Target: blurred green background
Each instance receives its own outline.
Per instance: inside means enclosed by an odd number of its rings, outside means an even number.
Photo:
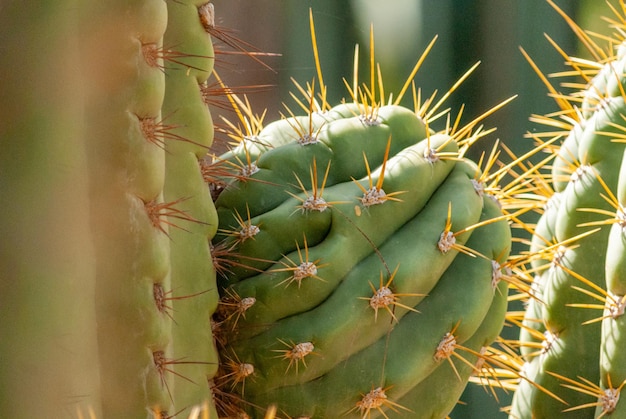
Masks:
[[[315,75],[309,29],[308,10],[313,10],[325,82],[329,87],[330,101],[335,102],[348,95],[341,78],[351,80],[354,46],[358,42],[361,47],[361,60],[365,65],[370,21],[374,24],[376,40],[376,56],[381,65],[387,92],[398,91],[422,52],[435,35],[440,36],[416,78],[417,83],[428,96],[436,89],[442,93],[476,62],[481,61],[481,65],[447,103],[456,113],[462,103],[466,105],[466,120],[482,113],[490,107],[515,94],[519,95],[515,101],[486,121],[487,126],[498,127],[496,136],[515,149],[530,148],[529,141],[523,139],[524,132],[538,128],[527,121],[531,113],[547,113],[557,108],[546,94],[546,90],[519,51],[520,46],[526,50],[546,74],[564,69],[563,58],[551,47],[543,33],[549,34],[566,52],[579,54],[576,38],[563,20],[545,0],[386,0],[215,0],[217,25],[233,29],[235,35],[264,51],[280,53],[282,57],[269,57],[264,60],[276,71],[270,71],[246,57],[229,56],[219,57],[218,70],[230,85],[272,84],[277,87],[250,96],[251,102],[260,111],[267,107],[269,120],[277,118],[284,102],[293,107],[294,103],[287,93],[294,87],[288,78],[293,77],[301,83],[310,81]],[[584,25],[590,20],[588,9],[598,13],[607,9],[604,0],[556,0],[559,7]]]
[[[497,127],[497,131],[475,148],[472,157],[476,159],[482,150],[489,149],[495,139],[500,139],[519,155],[533,147],[532,140],[524,137],[526,133],[546,129],[529,121],[530,114],[546,114],[559,109],[518,48],[523,47],[546,75],[566,69],[563,58],[545,38],[546,33],[568,54],[586,57],[586,52],[562,17],[544,0],[369,0],[215,0],[217,25],[235,30],[234,34],[263,51],[281,53],[282,57],[268,57],[264,60],[276,71],[270,71],[246,57],[221,56],[217,69],[230,86],[272,84],[273,88],[250,95],[250,100],[257,112],[268,109],[266,122],[278,118],[284,103],[297,109],[288,92],[294,89],[290,76],[302,83],[312,80],[315,74],[309,27],[309,7],[313,12],[324,79],[329,89],[329,101],[333,105],[348,95],[341,78],[352,79],[354,44],[360,43],[362,69],[366,69],[370,22],[374,24],[376,57],[381,66],[387,94],[399,91],[418,58],[436,34],[440,37],[414,80],[427,97],[437,89],[440,96],[475,63],[481,61],[480,66],[446,103],[455,114],[465,103],[464,122],[469,121],[509,97],[518,95],[517,99],[485,121],[486,128]],[[470,385],[451,417],[455,419],[470,418],[507,418],[499,409],[510,404],[510,394],[499,393],[500,405],[482,388]],[[556,4],[582,27],[597,32],[609,32],[600,16],[613,15],[604,0],[555,0]],[[517,335],[517,330],[506,327],[503,335],[514,339]],[[557,88],[562,80],[554,79],[553,83]]]

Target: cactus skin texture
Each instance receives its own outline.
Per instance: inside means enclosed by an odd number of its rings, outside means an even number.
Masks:
[[[531,248],[535,278],[520,337],[521,351],[525,364],[521,374],[526,380],[521,382],[515,394],[510,418],[621,418],[626,416],[626,401],[618,396],[626,381],[624,305],[626,291],[624,282],[625,240],[624,215],[626,179],[624,136],[626,109],[626,99],[623,75],[626,70],[626,46],[623,35],[617,35],[605,51],[586,35],[580,35],[592,48],[599,65],[585,75],[588,81],[584,89],[561,101],[563,113],[569,120],[560,147],[555,148],[551,177],[554,192],[534,230]],[[624,29],[623,20],[624,1],[611,20],[616,27]],[[583,33],[571,20],[576,33]]]
[[[9,1],[0,12],[7,62],[1,68],[9,92],[2,95],[2,187],[8,201],[3,245],[1,314],[3,325],[0,417],[166,418],[177,413],[187,416],[193,406],[206,404],[205,411],[215,416],[209,382],[217,367],[217,355],[208,321],[219,300],[208,242],[217,228],[216,214],[203,182],[199,160],[211,145],[213,127],[199,86],[211,75],[214,56],[200,2],[150,0],[52,1],[29,5]],[[20,76],[29,82],[18,93]]]
[[[262,417],[264,408],[275,404],[279,417],[323,418],[328,417],[438,417],[451,411],[474,368],[481,350],[495,339],[503,324],[508,286],[503,277],[511,243],[510,227],[495,196],[483,190],[486,174],[463,154],[480,135],[470,129],[431,131],[426,121],[427,107],[409,109],[395,104],[381,105],[373,79],[368,97],[352,89],[353,101],[333,107],[313,100],[313,89],[301,90],[309,104],[307,114],[285,118],[253,131],[230,133],[239,144],[213,162],[231,173],[214,181],[214,197],[220,223],[213,245],[223,253],[217,262],[222,299],[215,316],[221,364],[216,382],[222,396],[218,405],[223,416],[236,417],[243,410],[253,417]],[[241,119],[254,113],[240,109]],[[451,240],[449,249],[442,237]],[[424,395],[439,391],[437,397]]]

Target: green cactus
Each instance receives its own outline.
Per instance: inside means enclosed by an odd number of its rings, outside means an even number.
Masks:
[[[381,99],[374,74],[370,85],[350,88],[353,101],[330,107],[325,101],[323,82],[316,98],[314,82],[303,88],[305,116],[290,116],[263,127],[249,119],[253,112],[234,96],[242,125],[231,124],[231,137],[239,142],[231,151],[215,159],[212,170],[217,174],[212,185],[220,226],[213,243],[222,297],[215,318],[222,365],[216,380],[222,416],[234,417],[243,410],[257,418],[269,404],[288,417],[385,416],[430,417],[430,410],[444,414],[452,409],[484,347],[494,340],[503,324],[508,284],[503,278],[511,241],[508,218],[497,199],[507,199],[495,186],[500,173],[487,174],[463,155],[484,133],[474,120],[467,128],[450,125],[436,133],[429,128],[439,105],[417,105],[414,111]],[[415,401],[412,395],[435,390],[427,382],[446,382],[457,390],[428,400]]]
[[[547,117],[542,122],[565,129],[550,141],[562,140],[559,147],[552,147],[554,159],[535,190],[546,190],[545,178],[550,181],[554,193],[545,195],[546,203],[543,214],[534,228],[530,253],[531,266],[528,271],[534,274],[529,303],[522,325],[519,344],[524,365],[519,373],[522,378],[513,400],[510,418],[535,418],[574,417],[578,418],[623,417],[626,411],[626,403],[618,398],[626,379],[626,364],[623,359],[624,309],[624,276],[621,271],[624,263],[624,216],[626,173],[624,166],[626,100],[624,78],[626,58],[626,45],[623,35],[625,2],[621,0],[609,22],[617,30],[605,50],[570,19],[565,17],[599,63],[590,64],[568,59],[574,71],[586,81],[584,87],[568,96],[561,94],[555,95],[561,107],[560,119]],[[552,92],[557,92],[545,79]]]
[[[2,305],[3,330],[13,338],[0,340],[4,368],[0,378],[0,417],[168,417],[206,403],[205,411],[215,416],[209,382],[217,368],[217,355],[209,325],[218,297],[208,243],[217,229],[217,217],[204,184],[200,162],[211,145],[213,130],[201,86],[212,73],[214,55],[211,43],[212,5],[197,1],[128,0],[103,2],[52,1],[28,5],[10,1],[0,12],[3,40],[8,41],[1,72],[9,93],[1,97],[5,120],[2,124],[2,189],[6,199],[7,222],[3,224]]]

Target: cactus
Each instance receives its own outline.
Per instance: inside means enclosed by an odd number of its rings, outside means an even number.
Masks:
[[[525,210],[501,184],[512,165],[494,171],[498,150],[477,165],[466,156],[474,143],[491,132],[480,125],[499,105],[462,127],[462,117],[440,107],[458,84],[438,101],[416,89],[411,82],[431,43],[396,98],[386,98],[371,46],[370,83],[347,88],[352,100],[330,107],[318,61],[318,79],[304,88],[297,84],[303,115],[291,114],[266,126],[235,94],[228,97],[241,120],[227,123],[236,146],[211,164],[206,155],[213,140],[214,126],[207,105],[220,90],[206,84],[216,60],[211,38],[240,50],[215,24],[213,5],[203,0],[53,1],[27,5],[10,2],[0,8],[0,33],[7,42],[0,68],[5,92],[0,98],[3,114],[0,189],[4,192],[0,314],[11,339],[0,339],[3,367],[0,377],[0,417],[197,417],[201,408],[207,417],[273,414],[303,417],[441,417],[450,412],[471,376],[488,357],[484,352],[502,327],[510,277],[510,222]],[[557,266],[582,253],[597,262],[609,246],[620,247],[619,223],[590,223],[592,235],[579,236],[576,218],[558,227],[542,221],[536,228],[535,255],[546,256],[553,242],[569,247]],[[602,111],[607,118],[621,99],[610,69],[602,71],[587,94],[578,125],[554,165],[556,190],[567,190],[560,176],[581,158],[594,158],[596,140],[583,149],[583,121],[599,120],[596,104],[610,90],[616,98]],[[608,156],[593,167],[601,181],[584,190],[585,202],[566,197],[564,209],[583,205],[604,216],[613,211],[620,220],[624,174],[613,170],[621,159],[621,143],[602,144]],[[614,313],[623,312],[617,276],[621,259],[617,256],[608,262],[609,285],[605,294],[590,279],[600,263],[571,266],[564,272],[583,284],[559,297],[576,296],[572,312],[600,297],[615,302]],[[586,340],[604,342],[599,373],[604,381],[587,393],[613,386],[621,390],[619,340],[610,333],[611,317],[602,318],[604,330],[591,337],[592,324],[579,328]],[[532,300],[535,317],[527,317],[523,332],[535,343],[544,329],[533,320],[544,307]],[[576,379],[562,371],[545,378],[581,390]],[[585,319],[555,310],[548,313],[576,326]],[[547,286],[546,263],[537,257],[533,266]],[[410,87],[415,101],[413,110],[399,105]],[[537,375],[529,392],[545,388]],[[526,401],[522,382],[516,407]],[[546,219],[562,215],[546,210]]]
[[[217,356],[208,322],[218,299],[208,242],[217,229],[216,215],[204,183],[199,162],[211,144],[213,131],[207,105],[203,102],[202,85],[212,73],[214,57],[211,41],[212,5],[201,1],[126,0],[105,2],[57,0],[28,5],[11,2],[0,11],[3,39],[9,41],[1,71],[10,93],[2,96],[3,113],[13,120],[3,122],[2,189],[6,194],[8,222],[2,228],[7,246],[3,246],[1,314],[7,333],[10,328],[13,339],[2,338],[3,370],[0,381],[2,417],[171,417],[177,412],[191,413],[191,407],[206,403],[206,412],[215,416],[209,381],[217,368]]]
[[[544,135],[537,134],[533,137],[552,151],[552,162],[536,169],[536,192],[542,191],[537,201],[545,203],[541,218],[532,229],[533,235],[530,247],[528,275],[533,277],[527,309],[521,324],[520,341],[513,344],[519,347],[524,367],[518,372],[523,379],[516,390],[510,414],[510,418],[537,418],[570,417],[574,418],[625,417],[626,404],[620,396],[626,377],[621,336],[624,332],[624,293],[622,268],[624,257],[624,214],[626,179],[624,164],[624,116],[626,112],[624,75],[626,59],[626,45],[623,33],[626,2],[620,0],[618,7],[613,8],[615,15],[608,19],[614,33],[605,49],[557,7],[553,5],[567,20],[597,63],[567,58],[575,74],[584,80],[584,87],[568,95],[562,94],[542,75],[561,108],[557,116],[540,117],[538,121],[561,130],[555,134],[553,130]]]
[[[291,417],[396,417],[431,417],[429,411],[444,415],[452,409],[482,353],[502,327],[507,297],[506,266],[511,243],[508,212],[501,209],[508,196],[496,187],[506,169],[489,174],[464,156],[468,149],[486,133],[478,124],[483,116],[464,127],[449,123],[437,133],[430,129],[442,102],[420,104],[416,94],[415,110],[399,106],[403,92],[392,101],[383,97],[381,82],[372,69],[370,84],[348,88],[353,101],[331,107],[325,100],[326,87],[317,62],[320,95],[316,95],[315,80],[305,88],[296,84],[304,99],[295,98],[306,113],[301,116],[289,115],[264,127],[243,99],[231,97],[241,123],[230,122],[230,136],[237,144],[228,152],[216,158],[207,171],[214,173],[211,186],[219,219],[219,229],[213,243],[222,298],[214,319],[222,364],[216,380],[221,416],[233,417],[245,412],[259,418],[260,409],[275,404],[279,414]],[[429,382],[445,386],[437,397],[421,398],[436,389]],[[494,153],[483,169],[492,168]],[[372,46],[369,60],[375,61]]]

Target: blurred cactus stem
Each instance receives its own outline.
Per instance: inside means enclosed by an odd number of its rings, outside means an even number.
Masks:
[[[81,121],[82,89],[78,50],[79,32],[78,0],[55,0],[38,2],[5,1],[0,8],[0,37],[2,44],[0,103],[0,190],[3,195],[0,254],[0,317],[2,322],[0,344],[2,363],[0,375],[0,416],[9,418],[34,417],[68,417],[74,415],[77,410],[99,405],[99,380],[97,360],[94,299],[95,275],[93,267],[94,254],[90,239],[86,150],[82,141],[85,126]]]

